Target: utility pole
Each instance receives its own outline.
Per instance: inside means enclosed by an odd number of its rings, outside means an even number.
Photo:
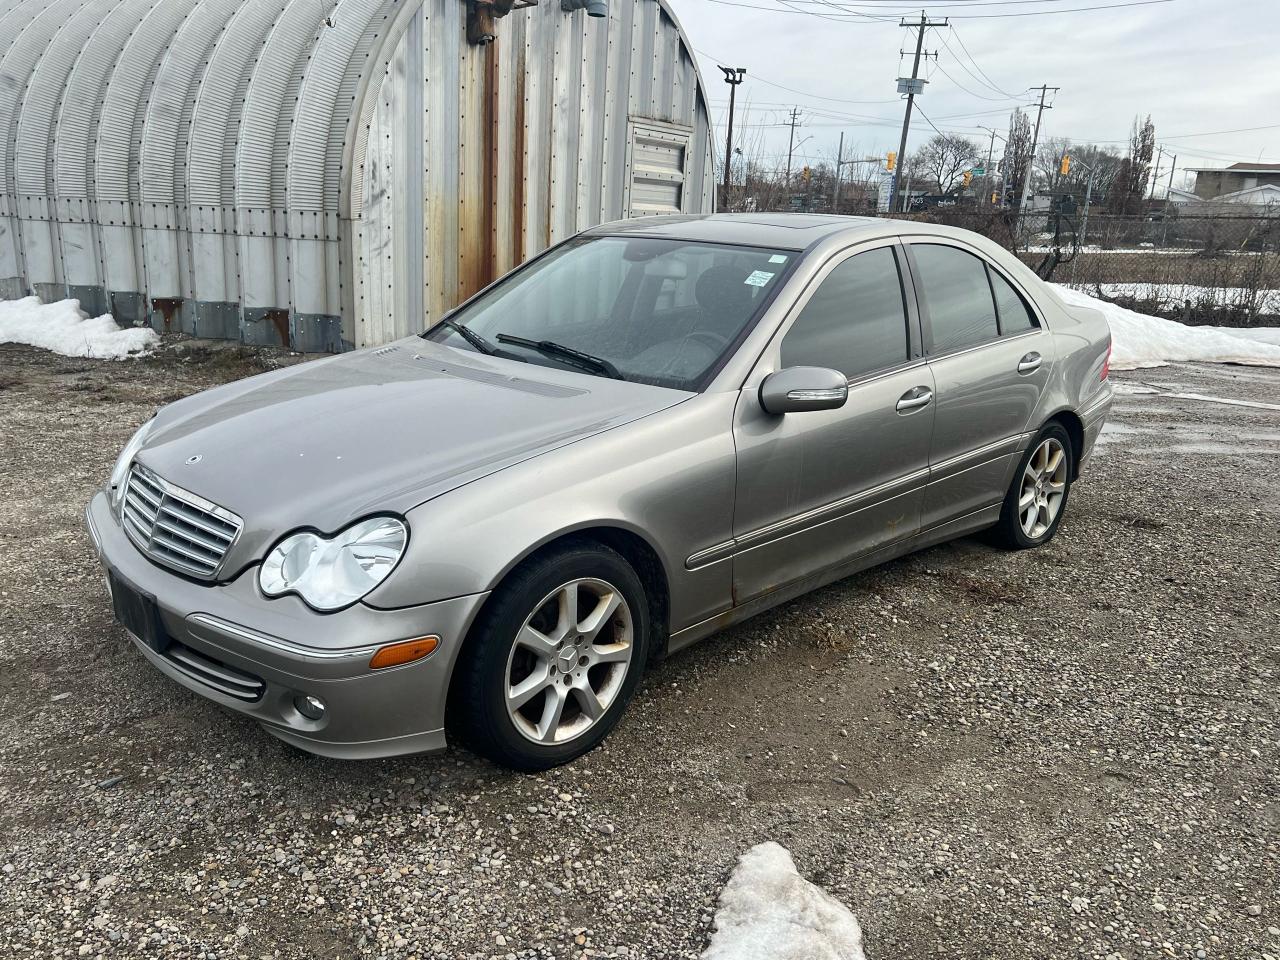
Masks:
[[[1030,188],[1038,142],[1038,136],[1044,109],[1052,109],[1051,105],[1046,104],[1047,93],[1051,90],[1056,93],[1060,88],[1043,85],[1039,88],[1040,92],[1039,107],[1026,169],[1024,173],[1021,195],[1018,207],[1018,225],[1021,226]]]
[[[986,191],[989,205],[991,202],[991,198],[994,193],[994,184],[995,180],[993,168],[994,148],[994,144],[997,134],[995,129],[979,125],[981,129],[987,130],[990,134],[990,141],[987,164],[985,169],[988,189]]]
[[[918,76],[925,32],[928,28],[949,26],[949,21],[945,18],[938,21],[930,21],[922,10],[919,22],[907,22],[904,17],[900,22],[900,27],[913,28],[918,31],[911,78],[905,85],[907,96],[905,112],[889,206],[891,212],[894,208],[900,176],[905,167],[906,148],[915,96],[918,89],[923,89]],[[904,91],[904,79],[899,78],[899,92]]]
[[[1157,147],[1157,157],[1156,164],[1151,176],[1151,187],[1149,197],[1150,200],[1154,200],[1156,187],[1159,179],[1159,172],[1162,160],[1165,155],[1162,147]],[[1169,186],[1171,190],[1174,170],[1172,166],[1170,171]],[[1173,165],[1176,166],[1176,155],[1170,155],[1173,161]]]
[[[727,140],[725,158],[724,187],[724,199],[726,210],[730,205],[730,191],[732,183],[731,174],[731,167],[733,152],[733,132],[736,96],[736,87],[743,82],[746,72],[745,68],[734,68],[721,66],[725,81],[731,87],[730,94]]]
[[[1097,172],[1097,163],[1090,165],[1078,159],[1074,160],[1075,165],[1080,166],[1089,171],[1089,175],[1086,188],[1080,227],[1077,240],[1077,255],[1072,259],[1071,274],[1071,283],[1075,282],[1080,256],[1086,244],[1087,233],[1092,194]]]
[[[796,128],[799,124],[799,111],[798,107],[793,107],[790,117],[790,133],[785,185],[788,190],[790,187],[792,161],[795,143],[795,132]]]
[[[1162,214],[1162,236],[1161,243],[1162,247],[1166,245],[1167,239],[1168,215],[1171,196],[1173,179],[1176,169],[1177,155],[1172,155],[1172,164],[1171,164],[1165,202]]]
[[[844,133],[841,131],[837,156],[836,175],[833,197],[832,212],[838,215],[841,187],[843,162],[843,153]]]

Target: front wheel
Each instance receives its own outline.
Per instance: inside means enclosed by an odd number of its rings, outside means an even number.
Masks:
[[[639,577],[623,557],[604,546],[580,545],[559,549],[535,559],[511,575],[490,599],[459,662],[450,707],[453,732],[477,752],[505,766],[528,771],[544,770],[570,761],[598,745],[615,726],[638,683],[648,656],[650,627],[645,592]]]
[[[1000,518],[991,532],[993,540],[999,545],[1015,550],[1041,546],[1053,538],[1062,519],[1070,493],[1073,450],[1070,437],[1065,429],[1057,423],[1051,423],[1040,432],[1022,458],[1004,502]]]

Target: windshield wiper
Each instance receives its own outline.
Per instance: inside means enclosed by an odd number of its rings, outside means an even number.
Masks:
[[[613,379],[626,380],[625,376],[608,360],[588,354],[549,340],[535,340],[507,334],[498,334],[496,338],[498,342],[520,346],[572,363],[580,367],[602,373]]]
[[[457,333],[469,344],[479,352],[485,355],[491,356],[498,355],[498,351],[486,338],[463,325],[449,319],[443,319],[440,324]]]

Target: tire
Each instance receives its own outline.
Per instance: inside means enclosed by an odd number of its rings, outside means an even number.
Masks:
[[[1065,428],[1057,422],[1051,422],[1042,429],[1021,458],[1004,501],[999,521],[990,531],[989,539],[996,545],[1013,551],[1042,546],[1052,540],[1064,516],[1069,499],[1075,455],[1070,437]],[[1035,498],[1034,504],[1026,505],[1026,498],[1031,493]],[[1034,475],[1037,470],[1046,480],[1038,482]],[[1055,452],[1060,452],[1060,464],[1054,457]],[[1030,517],[1032,506],[1036,509],[1036,516]],[[1043,469],[1053,465],[1053,470]]]
[[[649,655],[651,625],[643,583],[623,556],[602,545],[580,543],[561,546],[518,567],[494,592],[477,621],[455,669],[448,714],[451,734],[477,753],[501,765],[521,771],[541,771],[569,762],[595,748],[613,730],[638,686]],[[566,611],[574,594],[579,600],[571,623]]]

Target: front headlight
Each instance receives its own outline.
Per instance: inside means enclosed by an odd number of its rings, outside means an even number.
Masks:
[[[136,432],[126,445],[120,454],[113,468],[109,481],[111,505],[117,511],[124,495],[128,472],[134,458],[142,446],[154,423],[153,419],[143,424]]]
[[[271,598],[295,592],[309,605],[320,611],[334,611],[350,605],[366,595],[382,582],[396,566],[405,549],[408,533],[404,521],[391,517],[377,517],[358,522],[329,539],[311,532],[294,533],[281,542],[269,553],[260,570],[259,581],[262,592]]]

